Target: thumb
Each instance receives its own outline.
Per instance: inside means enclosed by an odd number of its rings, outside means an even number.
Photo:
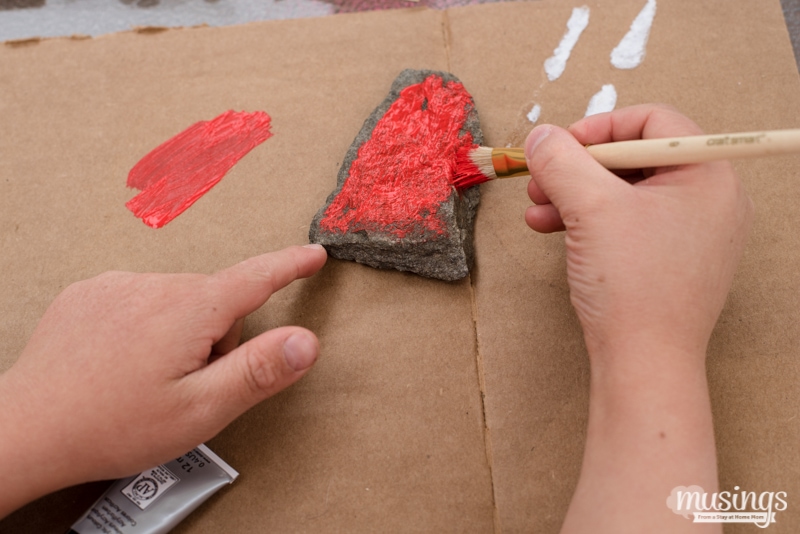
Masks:
[[[211,403],[209,412],[219,417],[218,422],[221,428],[259,402],[276,394],[300,379],[315,363],[319,354],[319,344],[315,334],[303,328],[290,326],[270,330],[250,340],[194,374],[204,385],[198,389],[203,393],[203,401]]]
[[[625,183],[600,165],[568,131],[552,125],[541,125],[532,130],[525,141],[525,151],[528,168],[535,186],[556,207],[566,225],[571,214],[579,213],[586,207],[604,201]]]

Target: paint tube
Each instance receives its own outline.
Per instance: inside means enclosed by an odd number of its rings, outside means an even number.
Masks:
[[[72,527],[68,534],[166,534],[203,502],[222,487],[234,481],[239,474],[205,445],[200,446],[172,461],[145,471],[135,476],[116,481]]]

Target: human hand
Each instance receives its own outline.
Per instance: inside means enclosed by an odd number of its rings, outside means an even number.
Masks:
[[[590,355],[630,352],[660,344],[704,358],[707,342],[724,303],[751,224],[753,207],[728,161],[651,170],[623,180],[599,165],[581,145],[617,141],[702,134],[700,127],[670,107],[655,105],[641,105],[585,118],[565,130],[545,124],[534,129],[528,137],[525,147],[532,178],[527,192],[535,204],[524,215],[529,226],[542,233],[566,229],[567,267],[571,299],[581,322]]]
[[[213,436],[250,407],[291,385],[305,374],[319,356],[318,340],[309,330],[288,326],[268,331],[238,346],[245,316],[259,308],[275,292],[296,279],[314,275],[326,262],[325,250],[316,244],[306,247],[293,247],[247,260],[213,275],[108,273],[69,286],[48,309],[16,364],[0,378],[0,456],[5,464],[0,492],[0,518],[28,501],[60,488],[91,480],[120,478],[175,458]]]
[[[526,223],[539,232],[565,231],[567,270],[571,301],[581,322],[591,363],[589,418],[581,475],[561,532],[720,532],[719,524],[695,525],[672,513],[664,504],[672,489],[689,479],[712,493],[717,487],[714,436],[705,370],[705,354],[709,337],[723,306],[751,223],[753,207],[728,161],[654,169],[618,176],[601,167],[582,146],[615,141],[702,134],[699,127],[670,107],[645,104],[585,118],[565,130],[547,125],[534,128],[526,142],[526,153],[532,178],[527,191],[535,204],[526,211]]]

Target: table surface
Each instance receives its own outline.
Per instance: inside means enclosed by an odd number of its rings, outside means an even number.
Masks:
[[[345,503],[338,517],[399,518],[403,512],[424,509],[444,523],[457,510],[462,517],[483,514],[481,506],[495,506],[497,520],[508,524],[557,526],[559,510],[566,508],[580,461],[587,397],[588,363],[581,347],[579,328],[574,320],[563,320],[569,305],[563,273],[560,269],[562,242],[530,234],[522,225],[510,223],[520,212],[503,206],[520,206],[520,186],[508,186],[491,191],[488,200],[497,208],[480,214],[485,261],[481,276],[484,290],[478,290],[473,297],[468,287],[461,292],[404,277],[402,283],[388,283],[389,273],[374,272],[342,261],[320,279],[291,290],[248,327],[255,334],[270,325],[292,323],[305,309],[314,310],[336,298],[343,302],[331,311],[347,320],[342,322],[325,311],[305,313],[306,326],[323,329],[328,346],[345,357],[329,359],[290,400],[266,404],[240,421],[213,448],[248,475],[235,490],[243,499],[217,499],[215,508],[182,529],[209,531],[233,517],[241,502],[259,507],[237,524],[253,524],[264,519],[288,525],[317,518]],[[48,204],[60,213],[49,220],[62,222],[48,239],[29,244],[23,239],[36,233],[24,232],[11,241],[26,259],[1,264],[27,266],[41,258],[48,273],[32,275],[37,283],[32,292],[12,290],[16,302],[43,307],[62,282],[75,277],[77,272],[98,272],[111,264],[133,270],[163,270],[157,266],[166,264],[172,271],[190,263],[199,272],[210,272],[226,258],[241,257],[250,250],[274,248],[268,243],[287,243],[291,236],[301,236],[307,213],[318,207],[314,200],[330,192],[330,173],[335,171],[341,148],[350,144],[352,127],[342,128],[342,120],[357,128],[364,116],[359,113],[336,113],[337,98],[369,111],[371,96],[385,92],[384,78],[372,79],[364,88],[329,82],[338,79],[327,70],[304,76],[310,58],[325,63],[331,58],[356,57],[341,53],[349,48],[348,39],[338,39],[331,51],[325,50],[329,38],[318,39],[315,47],[303,47],[287,77],[273,77],[269,82],[256,84],[225,80],[227,72],[242,73],[251,65],[263,65],[264,72],[274,72],[284,61],[279,55],[268,54],[256,61],[239,52],[241,43],[255,43],[260,50],[276,50],[274,45],[288,42],[294,33],[288,30],[277,32],[249,31],[243,40],[231,39],[213,58],[246,57],[229,69],[209,69],[210,84],[191,82],[191,91],[169,91],[176,81],[200,72],[186,59],[194,56],[196,41],[187,38],[204,32],[185,32],[180,54],[160,68],[147,68],[149,76],[126,75],[127,65],[118,57],[132,57],[121,52],[135,38],[106,39],[105,47],[75,46],[81,49],[101,49],[97,55],[85,55],[64,63],[62,46],[19,46],[0,67],[0,79],[14,82],[5,84],[15,95],[16,106],[3,106],[4,124],[24,125],[7,131],[25,135],[3,144],[25,148],[10,159],[14,173],[23,199],[35,199],[50,176],[63,176],[64,187],[49,197]],[[715,412],[715,431],[720,438],[722,487],[748,483],[741,487],[789,489],[798,465],[790,443],[798,443],[798,426],[791,424],[799,396],[792,380],[798,373],[794,364],[797,306],[792,298],[800,281],[789,266],[797,264],[798,244],[793,229],[800,226],[800,212],[796,211],[797,191],[791,167],[797,160],[771,160],[758,164],[744,161],[740,168],[759,209],[759,220],[738,275],[738,287],[726,320],[718,332],[710,369],[712,403],[721,408]],[[230,100],[230,90],[241,90],[237,103],[261,102],[265,93],[270,97],[269,109],[283,110],[285,132],[270,142],[285,150],[295,140],[309,140],[308,121],[316,119],[323,121],[319,131],[332,132],[333,139],[320,144],[325,153],[320,162],[309,166],[302,187],[311,193],[304,200],[294,193],[294,184],[260,179],[275,173],[282,163],[270,150],[251,160],[249,169],[241,168],[242,187],[229,188],[229,195],[218,195],[219,203],[206,203],[206,210],[195,215],[194,223],[177,226],[172,234],[137,232],[143,224],[123,231],[112,221],[85,234],[84,230],[104,212],[126,221],[121,202],[129,197],[119,176],[109,182],[111,164],[124,176],[126,169],[119,155],[134,156],[136,146],[149,148],[147,139],[165,139],[172,128],[201,109],[211,109]],[[751,110],[738,106],[737,96],[744,95],[759,119],[774,127],[788,127],[798,108],[797,81],[787,64],[786,35],[795,37],[800,5],[783,4],[789,33],[776,35],[781,28],[776,4],[769,4],[770,33],[756,26],[752,35],[766,44],[755,49],[752,42],[742,39],[752,15],[763,9],[760,2],[730,2],[734,32],[705,32],[711,16],[692,21],[664,17],[671,31],[681,30],[679,36],[698,36],[670,46],[666,54],[650,54],[648,61],[651,86],[666,87],[677,95],[675,104],[704,117],[712,132],[721,124],[746,124]],[[140,7],[141,0],[61,0],[0,0],[0,28],[27,24],[38,36],[48,24],[55,25],[70,13],[85,23],[96,23],[96,32],[118,31],[102,22],[114,22],[126,29],[134,18],[138,24],[164,25],[201,23],[228,24],[269,18],[266,8],[233,0],[164,0],[151,7]],[[476,94],[482,95],[486,116],[499,118],[489,124],[493,138],[501,138],[504,113],[513,118],[521,107],[517,104],[531,98],[529,83],[505,89],[501,97],[496,96],[497,77],[480,75],[484,66],[464,58],[474,49],[460,45],[457,64],[467,78],[474,81]],[[376,38],[369,74],[396,69],[439,38],[439,16],[427,17],[428,39],[394,52],[397,37]],[[317,9],[332,13],[378,1],[414,4],[403,0],[258,0],[290,16],[304,16]],[[76,497],[94,499],[96,491],[71,490],[53,500],[30,507],[18,519],[44,516],[52,525],[86,508],[73,504]],[[586,88],[597,88],[591,79],[583,86],[550,85],[543,104],[567,102],[571,105],[553,106],[552,123],[566,123],[568,117],[585,105]],[[129,126],[125,124],[133,115],[130,105],[147,92],[157,95],[150,102],[163,105],[194,97],[200,104],[186,105],[165,120],[151,121],[146,114]],[[403,29],[396,36],[410,35],[418,17],[386,17],[380,26],[365,29],[348,17],[315,19],[327,28],[337,25],[348,30],[336,35],[352,35],[361,30],[374,39],[402,18]],[[84,111],[118,93],[125,105],[99,107],[91,128],[78,128],[80,136],[66,144],[57,139]],[[118,84],[104,84],[91,100],[81,96],[106,77],[80,76],[99,57],[110,71],[109,79],[117,78],[131,84],[119,92]],[[465,347],[463,351],[437,341],[433,350],[426,340],[443,315],[451,319],[456,315],[464,321],[453,320],[447,330]],[[709,60],[707,56],[686,66],[679,60],[718,41],[724,49],[750,52],[743,54],[729,54],[724,61]],[[523,50],[525,36],[518,33],[505,44],[488,42],[486,54],[494,54],[512,45],[528,58],[528,65],[541,64],[541,50]],[[628,94],[667,94],[637,85],[640,78],[609,70],[606,64],[599,64],[609,73],[609,82],[623,81]],[[228,228],[236,228],[258,210],[258,215],[249,222],[255,230],[241,243],[220,240]],[[484,26],[483,11],[471,12],[463,22],[457,43],[467,43],[472,29]],[[69,84],[47,88],[47,99],[23,88],[45,80],[58,80],[62,75]],[[24,216],[27,205],[18,202],[13,211],[0,209],[4,221],[22,220],[24,225],[39,218]],[[235,207],[242,216],[217,229],[206,215],[233,213]],[[35,132],[46,131],[40,143],[31,143],[24,126],[27,120],[38,126]],[[408,329],[382,328],[402,321],[427,327],[407,337]],[[716,101],[733,102],[731,115],[707,112]],[[481,298],[481,331],[475,323],[471,305],[472,298]],[[284,443],[285,452],[270,453],[267,459],[251,452]],[[530,12],[522,9],[490,18],[493,28],[514,19],[504,15]],[[52,103],[77,106],[74,114],[52,113]],[[486,461],[485,429],[493,429],[491,459]],[[475,340],[482,336],[481,371],[476,371]],[[399,301],[397,309],[375,320],[374,311]],[[427,65],[442,60],[440,51],[418,56]],[[696,84],[714,66],[720,70],[721,76],[708,76],[708,88]],[[493,470],[470,480],[466,491],[459,482],[483,468]],[[263,229],[279,222],[282,233],[270,238]],[[10,289],[27,285],[7,276],[2,286]],[[379,336],[361,335],[362,324],[381,330]],[[291,421],[299,412],[312,425],[305,428]],[[30,325],[35,318],[29,313],[11,325]],[[531,275],[506,267],[510,265],[531,265]],[[10,3],[40,3],[42,7],[8,8]],[[80,253],[96,248],[100,251],[89,263]],[[81,200],[81,193],[91,187],[103,187],[95,194]],[[108,246],[96,247],[91,239],[114,239]],[[444,5],[444,0],[419,0],[418,5]],[[485,382],[486,400],[476,391],[479,379]],[[341,380],[357,380],[360,384],[358,389],[347,388]],[[535,328],[507,318],[528,317]],[[44,66],[55,68],[52,75],[42,76],[38,68]],[[66,28],[67,33],[91,33],[74,25]],[[475,440],[476,447],[463,446],[461,435]],[[298,71],[303,73],[302,84],[289,85]],[[271,209],[275,199],[288,199],[291,203]],[[154,52],[159,42],[136,43]],[[426,381],[419,380],[420,362],[425,363]],[[588,57],[602,58],[608,48],[585,49],[601,51]],[[421,515],[407,518],[411,525],[421,525]],[[175,263],[160,259],[172,255],[186,259]],[[418,438],[419,427],[432,434],[430,438]],[[270,506],[268,497],[280,498],[281,506]],[[504,7],[536,7],[534,1]],[[531,339],[546,350],[530,351]],[[698,0],[682,0],[674,5],[691,6]],[[449,358],[435,358],[440,349],[451,353]],[[273,428],[292,430],[276,438]],[[259,70],[244,80],[262,80]],[[172,23],[155,18],[160,12],[171,18]],[[547,28],[546,17],[540,17],[537,28]],[[533,72],[527,80],[541,80],[541,72]],[[296,92],[274,91],[270,88],[292,87]],[[409,447],[410,453],[394,454],[400,446]],[[177,65],[175,77],[161,76]],[[320,83],[329,83],[331,91],[319,91]],[[386,353],[377,367],[373,355]],[[357,440],[374,440],[366,449]],[[765,451],[763,437],[769,435],[770,447]],[[420,296],[426,297],[430,305],[420,306]],[[520,17],[526,29],[534,22]],[[332,515],[319,520],[333,525]],[[388,57],[393,69],[379,62]],[[391,350],[398,343],[406,343],[402,350]],[[215,254],[203,254],[212,247],[219,249]],[[50,144],[56,148],[52,151],[38,148]],[[377,487],[387,488],[376,499]],[[383,504],[385,508],[368,506],[370,502]],[[277,520],[269,508],[279,509]],[[287,25],[276,24],[276,29],[287,30]],[[117,208],[106,207],[116,198]],[[77,152],[68,160],[67,155],[71,149]],[[420,10],[417,15],[437,15]],[[35,181],[26,180],[26,175],[38,177]],[[366,487],[372,487],[371,496],[366,496]],[[292,514],[279,510],[292,507]],[[472,407],[461,413],[461,405]],[[551,32],[556,38],[563,29]],[[21,79],[8,78],[15,72]],[[518,248],[515,243],[532,243]],[[646,0],[632,0],[642,6]],[[306,106],[320,92],[319,99]],[[204,209],[200,202],[193,210]],[[121,261],[113,258],[123,252]],[[82,161],[92,162],[85,169]],[[372,301],[366,308],[360,303]]]
[[[115,0],[80,0],[0,0],[0,41],[81,34],[94,36],[129,29],[136,26],[162,26],[167,27],[201,25],[222,26],[256,21],[321,16],[346,12],[408,7],[424,5],[435,8],[498,1],[494,0]],[[800,57],[800,0],[780,0],[796,58]]]

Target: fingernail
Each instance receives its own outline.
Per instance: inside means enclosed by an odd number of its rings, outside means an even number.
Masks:
[[[525,154],[527,159],[531,160],[538,145],[552,132],[552,128],[548,125],[542,125],[534,128],[528,136],[525,142]]]
[[[283,348],[283,354],[286,362],[294,371],[302,371],[312,366],[317,358],[318,350],[316,341],[309,333],[295,333],[288,337],[284,343]]]
[[[303,248],[315,249],[316,250],[324,249],[324,247],[322,245],[318,244],[306,244],[308,245],[304,245]]]

